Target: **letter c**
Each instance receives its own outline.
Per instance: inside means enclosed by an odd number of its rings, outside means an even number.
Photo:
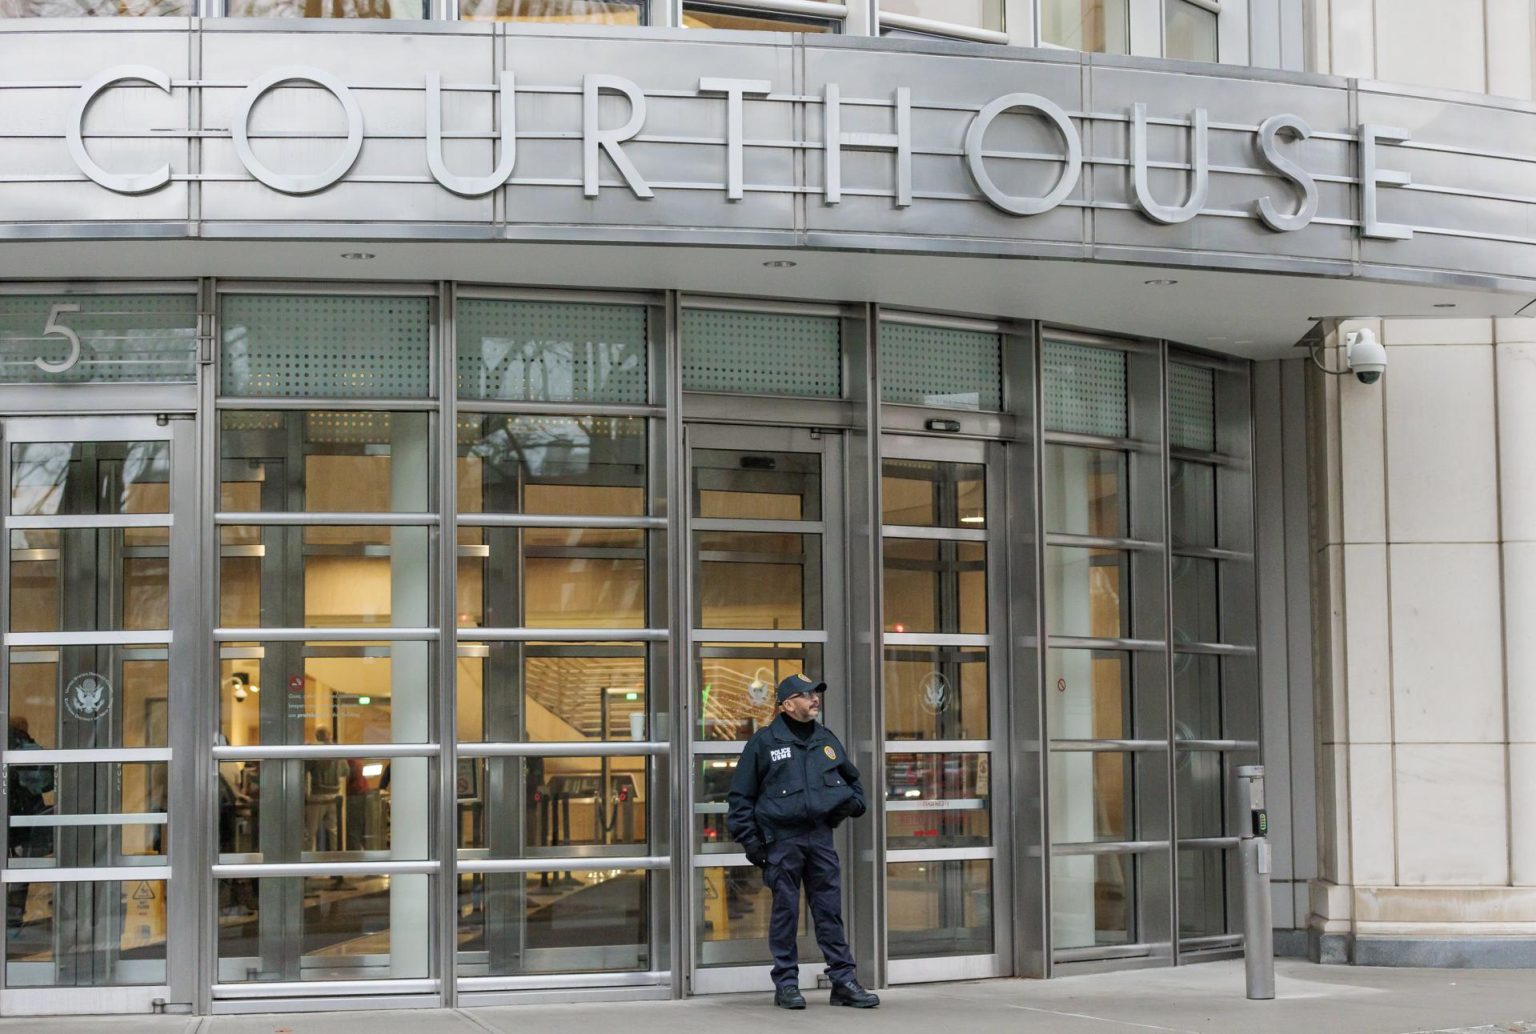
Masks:
[[[73,161],[88,178],[107,189],[123,194],[143,194],[159,189],[171,181],[170,165],[165,164],[151,172],[140,174],[122,174],[109,172],[91,158],[84,145],[83,129],[86,113],[96,97],[110,86],[126,81],[142,81],[154,86],[167,94],[171,94],[171,80],[167,73],[146,65],[122,65],[104,71],[83,83],[73,108],[66,135],[66,145]]]
[[[1056,104],[1040,95],[1028,93],[1014,93],[995,99],[982,108],[970,125],[965,138],[964,147],[971,176],[988,201],[1001,210],[1020,216],[1041,214],[1055,208],[1076,188],[1083,162],[1081,138],[1067,114]],[[1007,194],[998,187],[987,172],[984,164],[983,143],[987,130],[995,119],[1003,113],[1014,108],[1032,109],[1054,124],[1066,144],[1065,168],[1051,191],[1041,198],[1023,197]]]

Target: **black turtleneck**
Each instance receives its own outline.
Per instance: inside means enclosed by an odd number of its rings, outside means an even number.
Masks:
[[[814,720],[801,722],[791,717],[788,713],[784,713],[785,722],[792,734],[803,744],[807,742],[815,732],[816,724]]]

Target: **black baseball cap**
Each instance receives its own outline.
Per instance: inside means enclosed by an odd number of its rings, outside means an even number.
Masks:
[[[825,691],[827,687],[825,682],[814,681],[804,674],[798,673],[787,677],[778,684],[776,694],[776,703],[781,704],[793,696]]]

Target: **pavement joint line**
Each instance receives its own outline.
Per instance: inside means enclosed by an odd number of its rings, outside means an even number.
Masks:
[[[1171,1034],[1200,1034],[1200,1032],[1181,1028],[1176,1028],[1116,1019],[1108,1017],[1049,1009],[1012,1003],[1003,1003],[1010,1008],[1049,1015],[1080,1019],[1146,1030],[1162,1031]]]
[[[492,1026],[473,1015],[474,1010],[468,1010],[460,1008],[455,1008],[453,1012],[474,1027],[487,1032],[487,1034],[503,1034],[500,1030]]]

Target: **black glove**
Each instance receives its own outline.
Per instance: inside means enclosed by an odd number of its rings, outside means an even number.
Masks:
[[[766,846],[760,841],[754,841],[743,845],[748,859],[751,864],[761,869],[765,869],[768,863],[768,852]]]

